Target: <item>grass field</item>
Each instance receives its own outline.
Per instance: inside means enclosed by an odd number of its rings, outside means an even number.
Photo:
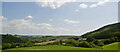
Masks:
[[[120,43],[116,42],[108,45],[103,46],[103,49],[108,50],[118,50],[118,44]]]
[[[64,46],[58,45],[54,45],[40,46],[28,47],[18,48],[6,49],[9,50],[118,50],[118,42],[114,43],[111,44],[107,45],[106,45],[102,47],[104,49],[92,48],[88,48],[78,47]]]
[[[55,45],[49,45],[45,46],[39,46],[29,47],[19,48],[7,49],[8,50],[95,50],[95,48],[88,48],[76,47],[67,46]]]

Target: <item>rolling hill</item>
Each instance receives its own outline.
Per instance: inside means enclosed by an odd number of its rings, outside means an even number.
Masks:
[[[90,32],[87,33],[82,35],[82,37],[92,37],[96,39],[105,39],[110,38],[117,34],[117,38],[119,36],[120,37],[119,33],[120,35],[120,30],[119,25],[120,27],[120,22],[118,23],[116,23],[104,26],[105,27],[101,27],[101,28],[94,31]]]
[[[2,43],[25,43],[29,40],[27,38],[23,38],[18,36],[12,35],[8,35],[10,34],[6,35],[2,35]]]

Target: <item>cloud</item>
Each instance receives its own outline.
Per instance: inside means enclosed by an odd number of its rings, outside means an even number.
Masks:
[[[3,16],[0,16],[0,20],[6,20],[8,19]]]
[[[63,27],[54,27],[54,25],[46,23],[41,23],[37,24],[39,23],[34,23],[34,22],[30,20],[21,19],[17,19],[9,20],[9,18],[7,21],[3,21],[1,25],[1,22],[0,25],[2,29],[3,30],[0,30],[1,31],[3,32],[1,33],[6,33],[19,34],[29,34],[27,35],[32,34],[74,34],[79,32],[74,30],[73,32],[71,29],[70,29]],[[69,22],[67,23],[78,23],[78,22],[71,20],[64,20],[67,21],[71,21]],[[3,17],[0,17],[0,19],[3,19]],[[8,19],[7,18],[4,17],[4,19]]]
[[[79,5],[79,8],[78,8],[74,11],[79,12],[80,7],[81,8],[85,8],[89,7],[92,8],[96,7],[100,5],[104,5],[106,3],[110,1],[108,0],[103,0],[105,1],[100,1],[97,3],[93,4],[89,6],[88,5],[83,3]]]
[[[0,33],[2,33],[2,26],[3,22],[6,22],[7,20],[8,19],[3,16],[0,16]]]
[[[37,0],[37,4],[42,7],[49,7],[53,9],[55,9],[59,8],[66,3],[71,2],[75,2],[75,0]]]
[[[52,25],[45,23],[40,23],[38,27],[38,24],[34,23],[30,20],[20,19],[15,19],[13,20],[8,20],[7,22],[3,22],[2,25],[3,31],[2,29],[3,33],[12,33],[25,34],[36,34],[37,32],[37,34],[41,33],[45,33],[47,30],[49,33],[52,28],[53,27],[49,27]]]
[[[25,17],[31,19],[34,17],[30,16]]]
[[[5,16],[0,16],[0,20],[2,20],[4,17]]]
[[[105,3],[109,2],[109,0],[105,0],[103,1],[99,1],[98,3],[90,5],[90,8],[92,8],[96,7],[100,5],[104,5]]]
[[[3,16],[0,16],[0,27],[2,25],[2,21],[6,21],[8,19]]]
[[[63,20],[68,24],[72,24],[79,23],[79,21],[71,20],[67,19]]]
[[[105,2],[99,1],[101,2],[96,3],[99,5],[104,5]]]
[[[0,30],[2,29],[2,24],[3,24],[3,22],[7,22],[8,19],[6,17],[3,16],[0,16]],[[1,31],[0,31],[1,32]]]
[[[43,23],[39,24],[36,25],[40,26],[53,26],[50,24],[46,23]]]
[[[89,7],[92,8],[97,7],[97,5],[95,4],[93,4]]]
[[[53,19],[49,19],[49,21],[53,21]]]
[[[78,8],[74,11],[79,12],[79,9],[82,8],[87,8],[88,6],[89,5],[83,3],[79,5],[79,8]]]
[[[82,3],[82,5],[81,3],[79,7],[82,8],[87,8],[89,6],[86,4]]]
[[[79,9],[74,10],[77,12],[79,12]]]

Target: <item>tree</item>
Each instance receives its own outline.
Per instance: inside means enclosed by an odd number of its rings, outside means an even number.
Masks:
[[[25,44],[24,43],[20,43],[20,47],[25,47]]]
[[[11,48],[11,44],[9,43],[3,43],[2,45],[2,49],[6,49]]]
[[[61,46],[62,44],[63,43],[61,39],[59,42]]]
[[[103,42],[98,40],[94,40],[93,42],[94,44],[99,46],[103,46],[105,44]]]
[[[15,48],[16,46],[16,44],[15,43],[11,43],[11,48]]]
[[[34,45],[32,42],[28,42],[26,43],[28,47],[30,47]]]
[[[89,48],[93,47],[86,41],[82,41],[79,43],[79,47],[84,47]]]
[[[91,42],[95,39],[94,38],[89,36],[88,38],[87,36],[87,41],[90,42]]]
[[[114,37],[117,37],[119,42],[120,42],[120,32],[115,32],[114,35]]]

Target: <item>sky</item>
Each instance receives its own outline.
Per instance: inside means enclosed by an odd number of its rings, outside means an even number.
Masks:
[[[74,0],[71,0],[69,3],[67,0],[65,1],[55,2],[57,1],[47,2],[40,2],[41,0],[36,1],[38,2],[3,2],[2,5],[2,17],[1,15],[0,20],[2,20],[2,23],[0,23],[2,26],[2,33],[20,34],[27,35],[81,35],[85,33],[90,31],[95,30],[106,25],[114,23],[118,21],[118,3],[116,2],[109,2],[109,0],[105,0],[97,2],[74,2]]]

